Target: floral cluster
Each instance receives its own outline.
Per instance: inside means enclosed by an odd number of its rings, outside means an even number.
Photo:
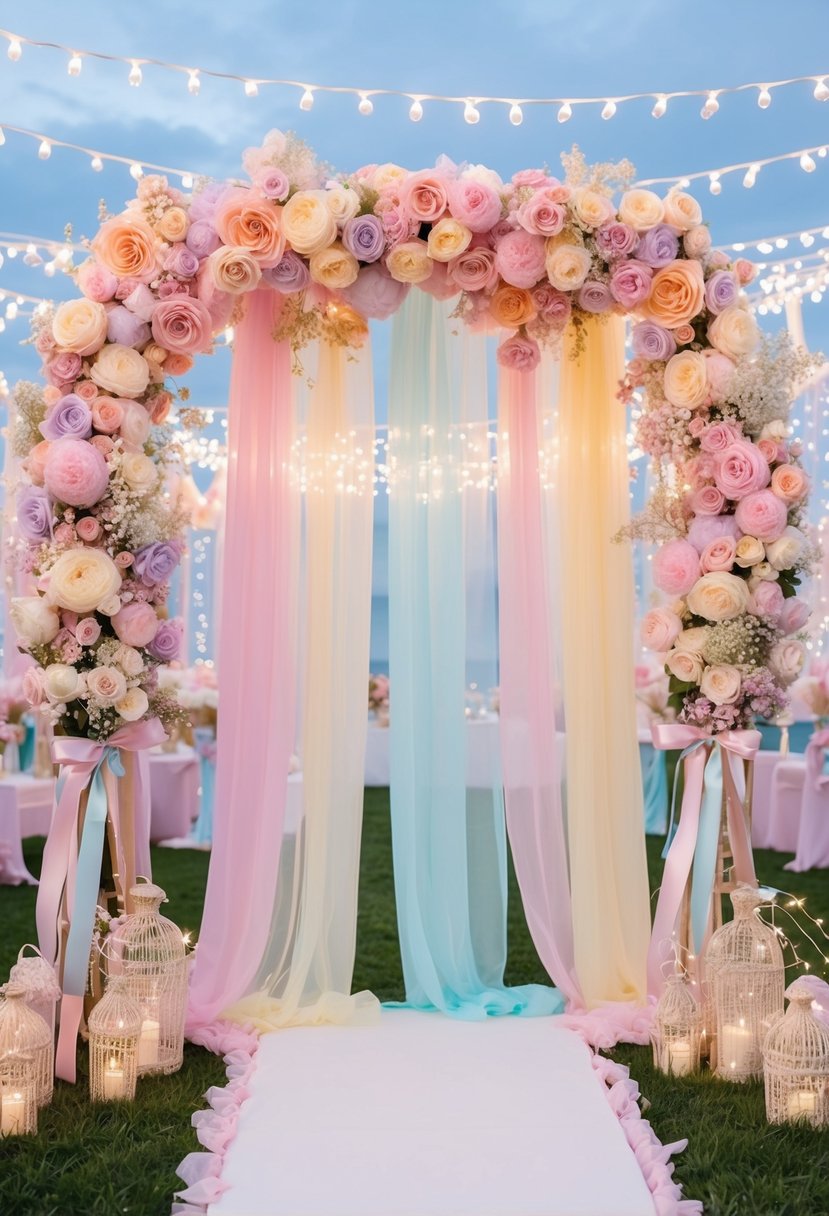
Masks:
[[[23,692],[22,680],[18,678],[0,680],[0,750],[4,749],[7,743],[23,744],[26,736],[26,727],[22,720],[29,707]]]
[[[370,711],[379,712],[388,711],[390,700],[390,688],[388,676],[381,674],[370,674],[368,688],[368,707]]]
[[[653,657],[649,656],[648,660],[637,664],[635,668],[635,689],[637,702],[642,707],[641,718],[649,725],[654,722],[670,721],[674,715],[669,703],[669,679],[663,664]]]
[[[809,671],[795,682],[791,690],[793,698],[796,697],[805,704],[821,726],[829,724],[829,659],[814,659],[811,664]]]

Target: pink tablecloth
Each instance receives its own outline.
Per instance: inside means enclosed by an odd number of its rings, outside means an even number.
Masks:
[[[25,775],[16,775],[0,779],[0,884],[17,885],[22,883],[35,884],[36,880],[29,872],[23,860],[21,843],[23,838],[34,835],[43,835],[47,833],[51,817],[54,783],[51,779],[41,780]]]
[[[754,763],[754,776],[752,806],[752,843],[755,848],[777,848],[771,841],[771,820],[772,792],[774,773],[781,759],[785,759],[779,751],[768,751],[762,750],[757,753]]]
[[[155,752],[150,754],[151,812],[150,839],[156,841],[188,835],[192,821],[198,816],[199,802],[200,774],[198,758],[192,748],[171,753]]]
[[[775,768],[771,785],[771,801],[769,827],[769,847],[782,852],[794,853],[797,849],[800,824],[805,771],[805,759],[801,756],[792,756],[783,759]]]
[[[816,783],[806,775],[804,763],[801,774],[801,793],[799,826],[796,842],[796,855],[793,861],[787,864],[786,869],[799,872],[815,868],[829,868],[829,782],[819,776]]]

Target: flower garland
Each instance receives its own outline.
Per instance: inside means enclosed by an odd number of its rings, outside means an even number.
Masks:
[[[373,165],[336,180],[296,136],[273,131],[242,159],[251,184],[208,182],[187,196],[159,176],[143,177],[124,213],[104,220],[76,277],[82,295],[37,321],[36,340],[48,386],[41,396],[29,388],[17,394],[22,426],[18,444],[30,482],[17,499],[25,566],[38,580],[38,595],[15,601],[13,615],[21,643],[38,662],[27,678],[28,697],[66,730],[104,739],[125,721],[175,712],[158,688],[157,667],[177,655],[181,624],[160,619],[182,543],[183,511],[162,488],[175,456],[172,433],[162,427],[174,397],[165,382],[188,371],[196,354],[212,350],[213,337],[241,315],[244,294],[264,284],[285,296],[276,338],[290,341],[295,354],[314,339],[358,347],[367,334],[367,319],[391,316],[413,285],[442,299],[458,298],[456,315],[473,328],[501,333],[498,361],[510,369],[532,371],[545,348],[555,349],[566,326],[605,314],[635,314],[634,356],[621,396],[626,403],[644,385],[646,401],[638,423],[640,447],[676,472],[672,485],[664,477],[638,533],[666,542],[655,558],[656,583],[676,601],[645,618],[645,642],[666,657],[679,718],[718,731],[779,711],[802,662],[802,646],[792,638],[809,613],[794,591],[811,552],[800,523],[808,486],[785,424],[791,387],[779,368],[797,375],[804,359],[770,350],[756,362],[757,328],[739,290],[753,278],[752,263],[714,251],[697,202],[687,193],[624,189],[617,209],[609,188],[632,177],[631,166],[587,168],[577,152],[565,158],[566,183],[538,168],[517,173],[506,183],[492,169],[440,160],[435,168],[411,172],[395,164]]]

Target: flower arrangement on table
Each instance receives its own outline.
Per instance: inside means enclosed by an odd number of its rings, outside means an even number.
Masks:
[[[0,753],[5,754],[8,743],[19,748],[26,740],[26,726],[22,719],[30,707],[24,696],[22,678],[13,678],[0,681]]]
[[[635,668],[635,686],[637,702],[643,707],[643,715],[647,723],[671,721],[676,713],[669,704],[670,689],[668,676],[663,663],[649,655],[648,660],[638,663]]]
[[[219,695],[217,674],[215,668],[206,664],[196,664],[190,667],[184,667],[173,665],[166,668],[159,675],[160,686],[172,695],[186,716],[191,726],[207,726],[216,727]]]
[[[368,709],[379,719],[388,719],[390,702],[390,686],[388,676],[381,674],[370,674],[368,686]]]
[[[791,689],[792,696],[797,697],[807,706],[821,728],[829,725],[829,659],[816,659],[811,662],[809,672],[796,680]]]

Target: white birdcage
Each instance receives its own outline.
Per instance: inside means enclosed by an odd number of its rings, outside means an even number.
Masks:
[[[160,915],[159,908],[167,895],[159,886],[142,882],[130,889],[134,910],[112,934],[110,971],[117,974],[120,969],[126,977],[128,989],[140,1007],[142,1016],[138,1058],[138,1075],[178,1071],[182,1063],[188,974],[184,941],[180,929],[170,920]]]
[[[812,1013],[813,995],[808,985],[796,979],[786,991],[790,1003],[786,1012],[770,1029],[763,1047],[766,1113],[770,1123],[783,1123],[804,1120],[815,1126],[829,1125],[829,1027]]]
[[[25,999],[27,1006],[42,1017],[50,1028],[54,1039],[56,1015],[56,1007],[61,995],[61,991],[55,968],[47,961],[35,946],[27,944],[20,948],[17,961],[12,967],[9,974],[9,982],[25,989]],[[25,950],[34,950],[34,955],[30,957],[24,955]]]
[[[35,1133],[37,1129],[37,1117],[38,1105],[36,1096],[35,1063],[33,1056],[25,1053],[5,1055],[0,1054],[0,1138]]]
[[[712,936],[705,951],[704,965],[716,1034],[713,1046],[714,1058],[712,1064],[718,1076],[736,1081],[743,1081],[763,1074],[762,1045],[770,1027],[783,1009],[784,961],[777,935],[760,917],[757,910],[766,901],[760,891],[748,886],[739,886],[731,895],[735,918],[722,926]]]
[[[26,990],[20,985],[9,983],[4,988],[4,1000],[0,1006],[0,1063],[16,1055],[27,1055],[33,1057],[34,1071],[35,1097],[38,1106],[48,1105],[52,1098],[54,1083],[54,1042],[52,1033],[44,1018],[26,1005]]]
[[[138,1066],[138,1046],[142,1023],[142,1010],[128,991],[126,976],[116,976],[109,980],[105,994],[89,1015],[90,1070],[89,1074],[90,1096],[92,1101],[115,1101],[132,1099],[135,1095]]]
[[[655,1067],[665,1073],[677,1076],[696,1072],[699,1068],[700,1051],[701,1017],[697,1002],[684,975],[672,975],[666,980],[664,989],[657,1004],[651,1038]]]

